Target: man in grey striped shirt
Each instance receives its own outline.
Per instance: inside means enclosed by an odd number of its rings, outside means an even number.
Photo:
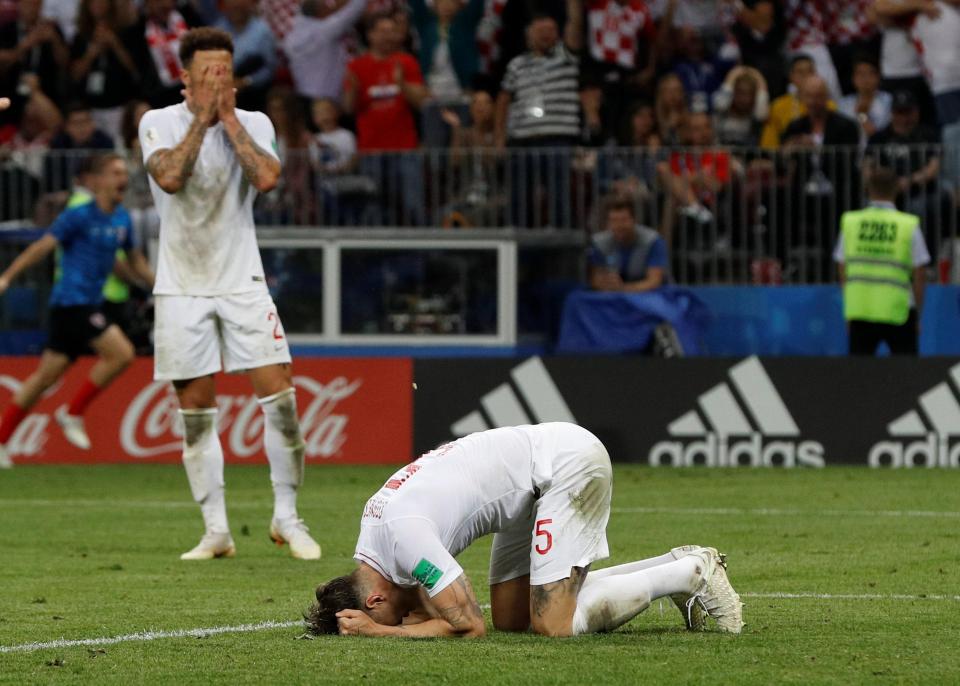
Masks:
[[[513,224],[564,226],[569,223],[570,173],[570,147],[577,144],[581,135],[579,85],[579,53],[583,46],[583,0],[567,0],[567,19],[562,42],[557,21],[547,14],[535,14],[527,28],[528,51],[514,58],[507,66],[497,103],[496,138],[498,145],[534,149],[514,154],[512,169],[514,193]],[[543,190],[552,199],[549,216],[542,220],[537,194]],[[538,179],[546,186],[542,190],[530,187]],[[527,190],[534,192],[531,198],[527,197]],[[528,212],[528,201],[534,211]]]

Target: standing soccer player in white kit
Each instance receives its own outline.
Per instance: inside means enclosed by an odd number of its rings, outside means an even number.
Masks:
[[[305,447],[297,416],[288,345],[274,304],[268,292],[256,239],[252,207],[257,192],[267,192],[276,186],[281,172],[273,126],[265,114],[235,109],[232,63],[233,46],[229,33],[202,27],[186,33],[179,46],[185,102],[144,114],[138,133],[154,199],[161,221],[159,258],[155,290],[155,378],[174,382],[184,426],[183,460],[193,496],[201,506],[206,532],[197,546],[180,557],[188,561],[233,555],[236,551],[227,520],[224,495],[223,454],[216,426],[215,372],[247,372],[264,414],[264,442],[276,501],[269,535],[279,544],[288,543],[294,558],[319,559],[321,550],[296,512],[296,496],[303,479]]]

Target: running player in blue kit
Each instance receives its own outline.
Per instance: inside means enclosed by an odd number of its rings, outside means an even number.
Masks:
[[[37,370],[24,382],[0,418],[0,467],[11,467],[12,463],[5,447],[16,428],[43,394],[61,378],[78,356],[94,351],[99,358],[83,385],[68,405],[58,407],[55,416],[67,439],[81,449],[90,449],[90,442],[84,427],[82,416],[90,402],[129,365],[135,355],[133,346],[118,326],[109,322],[102,311],[104,281],[114,268],[116,251],[123,248],[129,256],[129,265],[140,279],[152,286],[155,276],[142,252],[134,246],[132,220],[121,204],[129,179],[126,163],[120,155],[106,154],[93,161],[93,202],[67,209],[57,219],[46,234],[23,251],[0,276],[0,294],[4,293],[15,278],[30,267],[39,263],[59,246],[62,250],[62,277],[53,287],[49,303],[49,337]]]

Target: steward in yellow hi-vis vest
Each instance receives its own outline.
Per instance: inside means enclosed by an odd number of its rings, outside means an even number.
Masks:
[[[874,355],[880,342],[886,342],[893,354],[917,355],[918,311],[922,302],[924,279],[923,267],[931,261],[921,229],[919,217],[898,211],[893,203],[898,191],[898,179],[892,170],[878,167],[871,175],[868,182],[869,206],[862,210],[847,212],[842,216],[840,233],[834,255],[843,289],[844,315],[849,327],[850,355]]]

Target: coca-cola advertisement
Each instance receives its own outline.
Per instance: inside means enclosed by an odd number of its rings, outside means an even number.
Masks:
[[[294,360],[293,375],[308,464],[404,463],[412,459],[412,361],[407,358],[308,358]],[[93,448],[87,452],[74,447],[65,440],[53,416],[57,408],[69,401],[95,360],[80,359],[63,380],[50,390],[17,429],[6,446],[15,463],[166,463],[180,461],[182,431],[172,384],[152,381],[153,359],[139,359],[94,400],[86,414],[86,426]],[[218,431],[228,463],[267,463],[262,447],[263,416],[246,375],[217,375]],[[38,364],[38,357],[0,357],[0,406],[5,405]]]

